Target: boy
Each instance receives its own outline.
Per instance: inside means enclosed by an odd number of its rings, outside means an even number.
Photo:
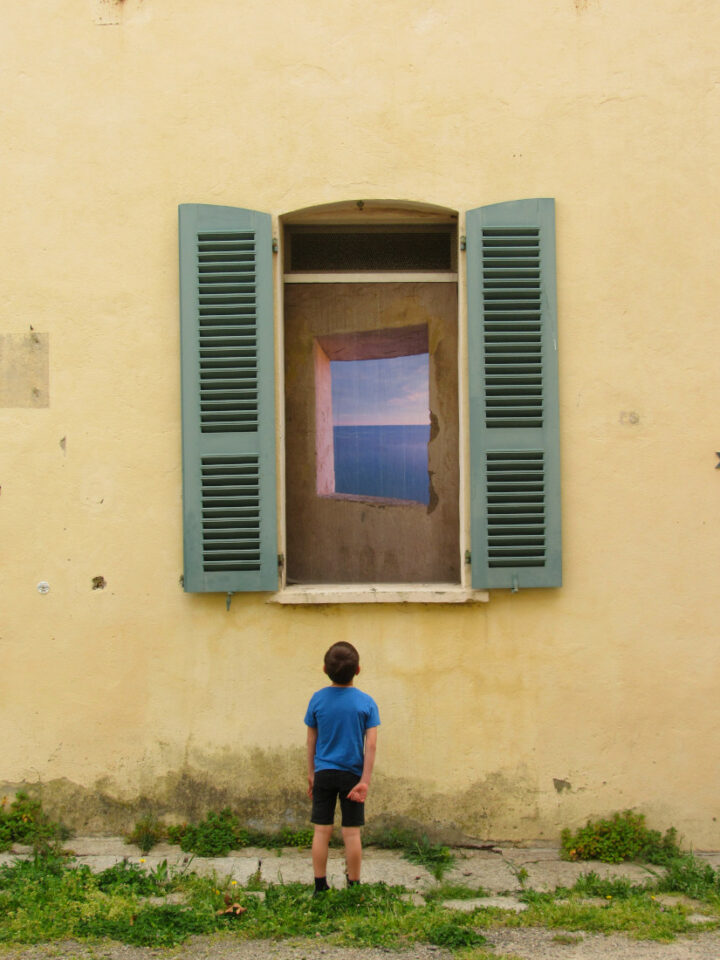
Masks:
[[[329,889],[326,874],[329,844],[333,829],[336,801],[340,798],[348,886],[359,883],[362,858],[360,829],[364,822],[364,808],[375,759],[377,732],[380,720],[377,706],[372,698],[352,685],[360,670],[358,652],[349,642],[334,643],[325,654],[323,669],[333,684],[312,695],[305,717],[307,727],[308,795],[312,797],[311,821],[314,825],[312,856],[316,894]]]

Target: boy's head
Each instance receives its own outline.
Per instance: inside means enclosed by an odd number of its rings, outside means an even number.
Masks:
[[[341,685],[346,685],[352,682],[353,678],[359,673],[359,653],[352,644],[345,642],[339,642],[332,645],[325,654],[324,661],[324,671],[332,682]]]

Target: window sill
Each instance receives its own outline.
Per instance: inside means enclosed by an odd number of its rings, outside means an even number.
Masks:
[[[286,587],[269,598],[267,602],[282,604],[334,604],[357,603],[423,603],[460,604],[489,602],[489,595],[488,591],[474,590],[455,584],[402,584],[373,584],[294,585]]]

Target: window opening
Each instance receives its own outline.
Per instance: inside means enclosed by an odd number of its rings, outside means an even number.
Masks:
[[[457,356],[456,224],[450,223],[342,223],[322,224],[287,223],[284,236],[285,492],[285,579],[286,584],[381,583],[455,583],[460,581]]]

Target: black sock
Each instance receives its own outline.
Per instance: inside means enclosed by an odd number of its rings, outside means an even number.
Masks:
[[[347,886],[348,887],[361,884],[359,879],[355,880],[351,880],[346,874],[346,878]]]
[[[325,875],[324,877],[315,877],[315,892],[322,892],[326,891],[330,889]]]

